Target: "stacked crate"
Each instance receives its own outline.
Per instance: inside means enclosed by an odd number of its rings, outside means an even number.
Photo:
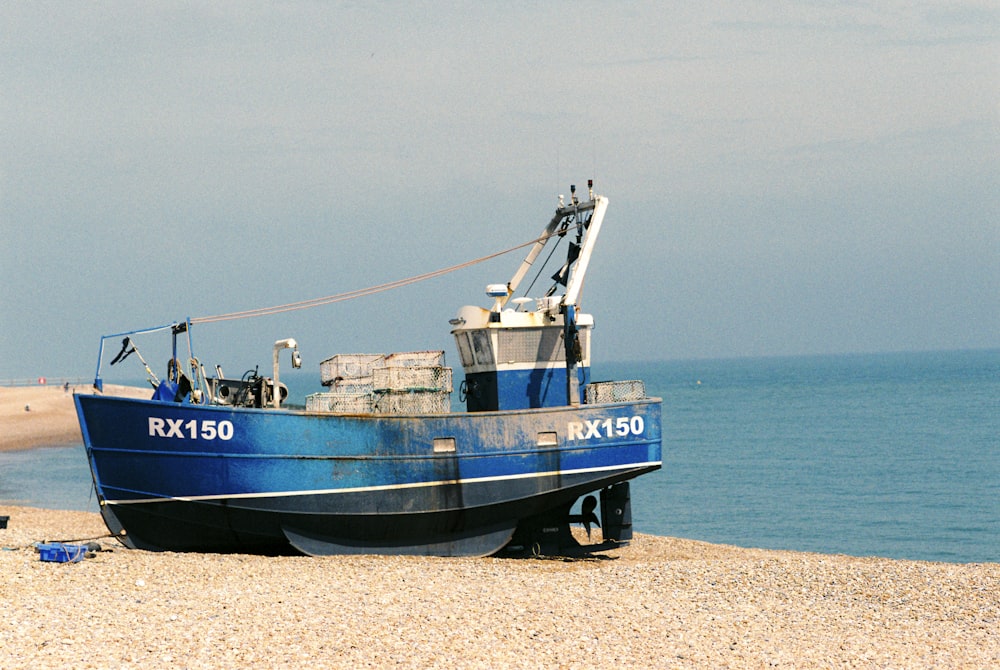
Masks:
[[[383,354],[339,354],[320,362],[321,383],[326,386],[336,386],[337,382],[362,383],[369,382],[374,368],[384,365],[387,357]]]
[[[354,414],[367,414],[373,411],[373,393],[355,394],[332,392],[321,392],[312,394],[306,396],[306,410],[309,411]]]
[[[409,414],[444,413],[450,411],[450,395],[452,391],[452,370],[444,365],[444,351],[418,351],[387,354],[383,365],[373,370],[374,402],[374,412],[385,414]]]
[[[315,411],[339,413],[371,413],[374,409],[374,389],[372,375],[374,369],[384,364],[385,356],[381,354],[339,354],[320,362],[321,383],[331,390],[327,392],[312,394],[306,397],[306,411]]]
[[[321,362],[321,382],[331,390],[306,396],[306,410],[341,413],[414,414],[450,412],[450,395],[453,389],[451,368],[445,366],[444,351],[418,351],[387,354],[341,354]]]
[[[646,398],[644,383],[640,380],[626,380],[624,381],[613,381],[597,382],[589,384],[585,387],[585,404],[591,404],[636,401]]]

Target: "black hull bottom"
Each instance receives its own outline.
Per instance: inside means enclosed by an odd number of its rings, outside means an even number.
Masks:
[[[185,551],[228,553],[333,555],[338,554],[391,554],[456,556],[577,554],[581,548],[568,529],[573,521],[598,525],[596,514],[586,518],[571,518],[570,509],[579,497],[601,490],[601,523],[605,544],[599,549],[625,542],[632,536],[627,481],[656,467],[624,471],[615,476],[577,482],[571,485],[495,504],[416,513],[364,514],[337,511],[327,496],[288,497],[195,501],[181,500],[105,505],[101,509],[109,530],[131,548],[155,551]]]

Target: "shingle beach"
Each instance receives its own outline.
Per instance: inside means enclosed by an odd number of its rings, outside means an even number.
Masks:
[[[632,545],[593,559],[457,559],[361,556],[325,558],[163,553],[128,550],[109,539],[99,540],[105,550],[79,563],[42,562],[32,544],[42,540],[85,540],[106,534],[98,514],[0,506],[0,515],[10,516],[8,529],[0,530],[1,668],[73,668],[404,667],[543,667],[547,668],[732,667],[988,668],[1000,666],[1000,564],[949,564],[746,549],[641,534]]]
[[[854,668],[1000,668],[1000,564],[950,564],[750,549],[639,534],[632,545],[588,559],[458,559],[362,556],[325,558],[163,553],[128,550],[109,537],[98,514],[0,506],[0,516],[9,516],[8,527],[0,530],[0,668],[242,668],[246,667],[691,668],[849,667]],[[84,541],[96,538],[104,550],[79,563],[42,562],[33,544],[45,541]]]

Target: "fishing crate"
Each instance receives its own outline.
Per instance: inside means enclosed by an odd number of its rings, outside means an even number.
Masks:
[[[448,367],[434,366],[394,366],[379,367],[373,370],[373,390],[378,391],[414,391],[445,392],[449,393],[453,390],[452,385],[452,369]]]
[[[451,412],[450,393],[441,391],[385,391],[375,393],[374,412],[378,414],[439,414]]]
[[[372,376],[349,379],[338,379],[328,385],[329,391],[332,393],[346,395],[357,395],[372,394],[375,389]]]
[[[82,545],[59,543],[44,543],[37,545],[40,560],[48,562],[57,562],[61,563],[82,561],[86,554],[87,549],[86,545]]]
[[[323,392],[306,395],[306,411],[351,414],[365,414],[372,413],[374,404],[374,393],[348,393]]]
[[[400,352],[391,353],[385,356],[385,360],[381,365],[388,367],[445,367],[445,352],[441,350],[439,351],[422,351]]]
[[[320,363],[321,384],[328,386],[341,379],[359,379],[371,377],[373,368],[383,365],[386,357],[382,354],[337,354],[325,360]]]
[[[640,380],[628,380],[624,381],[607,381],[588,384],[585,388],[585,404],[591,404],[636,401],[646,398],[644,382]]]

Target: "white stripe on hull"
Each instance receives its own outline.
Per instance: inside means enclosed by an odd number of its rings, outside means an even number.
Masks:
[[[302,491],[210,495],[206,496],[179,496],[121,500],[104,500],[101,504],[114,505],[122,505],[163,502],[168,500],[186,502],[194,502],[212,500],[266,498],[337,494],[382,491],[461,484],[469,484],[554,476],[582,474],[605,471],[609,472],[647,467],[662,466],[662,461],[650,461],[611,467],[601,467],[526,473],[511,475],[452,480],[445,480],[387,485]]]

